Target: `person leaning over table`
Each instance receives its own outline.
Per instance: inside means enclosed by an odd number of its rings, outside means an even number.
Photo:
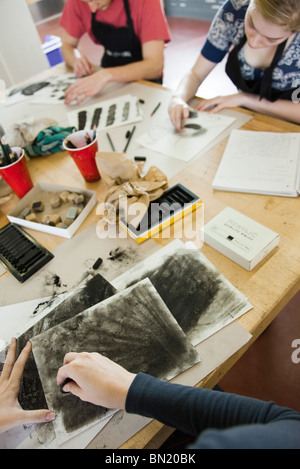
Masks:
[[[209,448],[287,448],[300,449],[300,414],[293,410],[251,398],[226,393],[165,382],[143,373],[133,374],[107,358],[97,353],[71,353],[65,355],[64,362],[57,374],[57,385],[62,387],[63,392],[70,392],[82,400],[108,408],[117,409],[124,409],[128,412],[154,418],[165,424],[178,429],[195,437],[195,442],[189,447],[194,449]],[[51,410],[23,411],[18,402],[18,394],[22,375],[26,361],[31,350],[31,345],[29,341],[15,363],[16,339],[12,340],[0,379],[0,433],[20,425],[32,422],[39,423],[53,421],[56,415]],[[72,380],[65,384],[66,380]]]
[[[300,449],[300,413],[287,408],[280,407],[271,402],[265,402],[250,398],[213,390],[197,388],[165,382],[143,373],[133,374],[107,358],[97,353],[69,353],[65,356],[63,366],[58,370],[57,379],[57,385],[61,387],[67,378],[73,380],[64,385],[63,391],[70,392],[81,399],[104,407],[116,409],[124,409],[128,412],[156,419],[167,425],[178,429],[195,437],[195,442],[189,447],[194,449],[209,448],[213,449],[222,448],[294,448]]]
[[[227,0],[219,10],[212,23],[205,43],[197,60],[192,68],[184,77],[180,83],[175,95],[171,99],[169,109],[170,118],[176,128],[181,130],[189,113],[188,101],[194,96],[203,81],[223,58],[228,54],[226,65],[226,73],[238,89],[238,93],[227,96],[220,96],[202,101],[196,108],[201,111],[217,112],[222,109],[240,106],[275,117],[300,124],[300,0]]]
[[[83,77],[68,88],[65,95],[65,102],[69,104],[75,100],[79,103],[89,96],[95,96],[108,82],[127,82],[144,79],[161,81],[164,62],[164,44],[170,41],[170,35],[167,21],[162,6],[161,0],[66,0],[60,22],[64,30],[62,38],[62,53],[67,65],[72,66],[77,77]],[[84,55],[78,56],[77,46],[80,39],[87,31],[94,42],[103,45],[105,49],[101,64],[101,69],[95,72],[94,67]]]

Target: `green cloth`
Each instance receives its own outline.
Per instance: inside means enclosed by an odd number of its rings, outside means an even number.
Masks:
[[[76,129],[73,127],[67,127],[67,128],[56,126],[52,126],[45,129],[38,134],[35,140],[24,148],[26,154],[31,158],[35,158],[40,156],[49,155],[64,150],[63,145],[63,141]]]

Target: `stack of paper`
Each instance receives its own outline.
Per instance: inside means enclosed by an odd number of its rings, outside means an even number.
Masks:
[[[300,165],[300,133],[280,133],[233,130],[229,138],[227,145],[217,172],[213,182],[213,188],[217,190],[231,191],[272,195],[297,197],[299,195]]]

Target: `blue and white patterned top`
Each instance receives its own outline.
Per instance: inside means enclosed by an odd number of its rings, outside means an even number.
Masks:
[[[202,55],[207,59],[216,63],[220,62],[225,56],[231,47],[239,44],[245,35],[245,16],[250,0],[226,0],[215,17],[210,28],[206,41],[201,51]],[[273,77],[272,88],[282,91],[291,89],[300,85],[300,33],[297,33],[288,48],[286,49],[273,72]],[[245,80],[259,80],[262,76],[263,70],[252,67],[245,60],[242,47],[238,56],[240,64],[242,76]]]

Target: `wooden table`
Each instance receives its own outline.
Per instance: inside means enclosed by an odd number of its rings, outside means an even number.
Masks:
[[[227,138],[186,166],[186,168],[169,181],[170,185],[181,182],[192,191],[200,195],[204,203],[205,222],[207,222],[224,208],[230,206],[261,223],[280,234],[280,245],[270,254],[250,273],[206,244],[201,248],[204,254],[233,285],[246,296],[254,307],[251,311],[241,317],[238,321],[254,337],[249,343],[198,384],[203,387],[212,388],[273,320],[284,307],[300,289],[300,198],[280,197],[213,191],[212,182],[222,156],[227,140]],[[104,183],[85,184],[74,164],[65,151],[52,156],[31,160],[27,163],[35,184],[38,180],[75,187],[85,187],[96,191],[99,201],[104,199],[107,188]],[[153,421],[121,447],[124,448],[154,448],[159,446],[172,431],[158,422]],[[242,127],[247,130],[281,132],[299,132],[300,126],[244,110],[238,111],[251,114],[254,118]],[[60,243],[63,239],[34,230],[31,234],[50,250]],[[10,201],[0,207],[0,227],[8,222],[6,216],[19,200],[14,194]],[[94,209],[81,227],[80,232],[98,220]],[[155,241],[163,245],[167,241],[158,239]]]
[[[191,190],[201,194],[204,204],[205,223],[211,219],[228,205],[261,223],[280,234],[280,245],[270,254],[250,273],[206,244],[200,249],[203,253],[231,283],[249,299],[254,308],[239,319],[238,323],[251,333],[253,337],[251,341],[198,384],[203,388],[213,388],[218,382],[245,352],[300,289],[300,199],[249,194],[241,194],[226,192],[219,192],[212,189],[212,183],[226,145],[227,138],[209,151],[194,161],[171,181],[172,183],[181,182]],[[160,446],[171,431],[158,422],[154,421],[123,445],[123,449],[138,448],[155,448]],[[242,111],[253,115],[253,119],[241,128],[247,130],[277,132],[300,132],[300,126],[296,125],[249,111]]]

